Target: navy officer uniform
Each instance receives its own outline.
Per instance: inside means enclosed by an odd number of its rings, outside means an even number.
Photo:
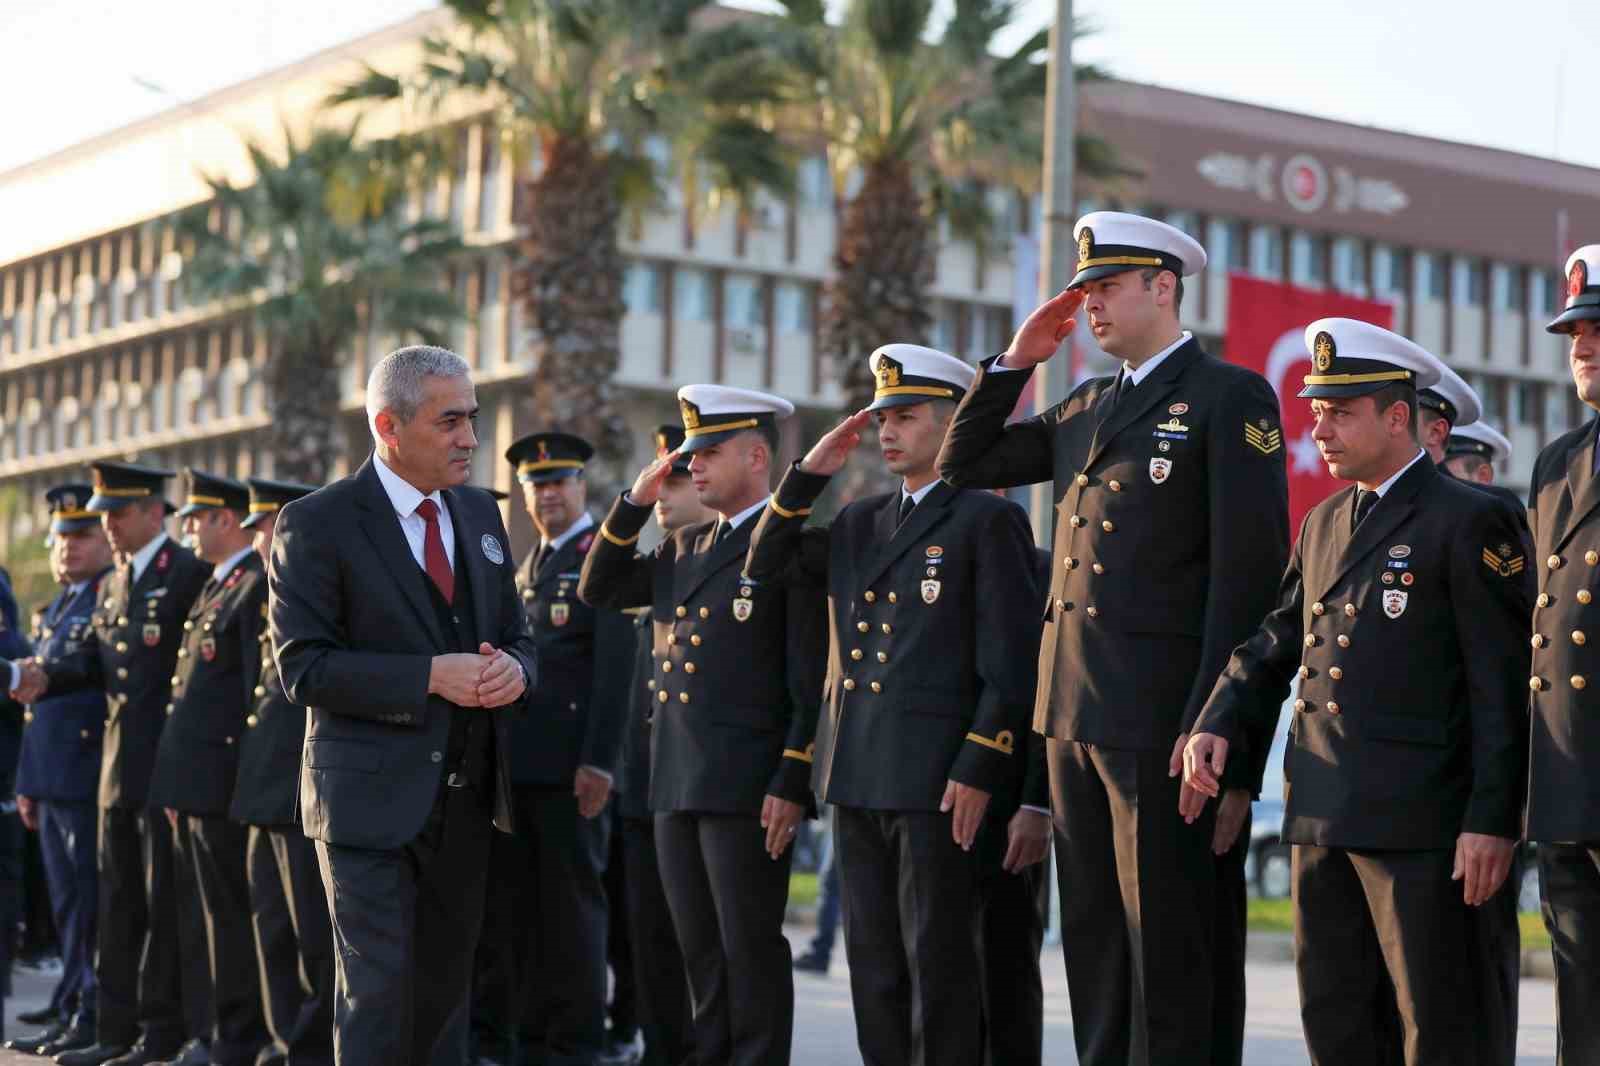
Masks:
[[[203,561],[160,531],[101,581],[100,599],[80,647],[45,667],[51,696],[96,687],[105,693],[106,711],[99,790],[98,887],[96,974],[98,1000],[96,1045],[71,1054],[71,1066],[92,1066],[122,1058],[128,1066],[138,1066],[174,1055],[202,1013],[203,999],[180,976],[179,926],[181,885],[175,874],[174,837],[160,810],[149,802],[149,789],[183,632],[181,626],[210,571]],[[94,490],[86,509],[101,513],[162,496],[172,471],[110,461],[90,463]]]
[[[786,847],[776,862],[766,853],[760,819],[766,795],[811,808],[810,771],[823,669],[824,628],[821,592],[744,579],[742,566],[764,498],[746,511],[679,529],[648,555],[633,548],[652,509],[631,502],[625,492],[613,506],[585,562],[578,594],[594,606],[617,609],[650,606],[654,613],[657,705],[652,736],[650,796],[662,879],[686,962],[693,1003],[696,1060],[742,1066],[787,1066],[793,1027],[792,957],[782,929],[793,849]],[[694,384],[678,391],[685,432],[684,453],[714,447],[745,432],[775,432],[776,421],[794,412],[788,401],[758,391]]]
[[[1531,715],[1532,721],[1526,836],[1537,843],[1545,925],[1551,937],[1555,967],[1560,1062],[1565,1066],[1600,1061],[1600,859],[1600,655],[1597,597],[1600,593],[1600,477],[1596,443],[1600,420],[1592,417],[1586,424],[1551,441],[1535,459],[1529,501],[1539,585],[1532,625]],[[1577,249],[1565,263],[1568,285],[1565,309],[1546,329],[1572,335],[1570,360],[1580,398],[1591,408],[1600,407],[1592,375],[1600,340],[1594,333],[1600,320],[1600,243]]]
[[[25,712],[15,791],[34,800],[41,850],[54,922],[62,946],[62,994],[79,1003],[73,1025],[94,1041],[97,995],[94,972],[98,894],[95,847],[98,811],[96,801],[106,714],[105,694],[97,689],[87,688],[42,698]],[[34,654],[48,667],[58,658],[75,653],[89,634],[101,584],[110,567],[100,573],[63,589],[43,610]],[[52,536],[99,528],[99,516],[86,508],[93,489],[88,484],[70,483],[54,486],[45,493],[51,514]]]
[[[814,785],[821,802],[833,805],[858,1041],[868,1066],[980,1062],[981,974],[972,924],[978,908],[978,854],[953,841],[951,816],[940,807],[950,780],[992,795],[1011,791],[1023,776],[1023,751],[1034,692],[1034,656],[1016,654],[1039,636],[1037,618],[1017,605],[1036,602],[1032,535],[1023,509],[1002,497],[933,481],[912,493],[906,488],[848,503],[829,527],[806,527],[813,505],[831,480],[794,464],[785,475],[753,534],[747,573],[759,582],[780,581],[792,589],[827,588],[830,620],[829,667],[816,743]],[[961,399],[974,378],[972,367],[935,349],[890,343],[869,356],[877,388],[869,411]]]
[[[983,363],[947,434],[939,464],[943,478],[958,487],[1008,487],[1053,480],[1056,505],[1052,578],[1045,597],[1034,727],[1047,737],[1065,958],[1078,1056],[1085,1064],[1188,1063],[1212,1040],[1213,981],[1195,979],[1213,949],[1215,867],[1210,821],[1187,827],[1176,811],[1180,784],[1167,771],[1175,743],[1187,732],[1230,653],[1272,605],[1274,578],[1288,553],[1287,488],[1277,396],[1260,374],[1213,358],[1185,331],[1175,343],[1113,377],[1093,377],[1041,416],[1008,422],[1033,373],[1006,367],[998,356]],[[1206,252],[1191,237],[1164,223],[1123,213],[1095,211],[1076,223],[1080,267],[1068,288],[1141,269],[1189,276],[1204,268]]]
[[[1474,1062],[1493,1040],[1482,970],[1492,961],[1474,946],[1471,915],[1452,873],[1460,833],[1517,837],[1526,747],[1519,666],[1525,659],[1526,597],[1531,578],[1513,520],[1496,500],[1443,475],[1420,447],[1414,459],[1373,490],[1346,488],[1309,511],[1282,582],[1279,604],[1235,653],[1207,702],[1194,731],[1252,745],[1264,744],[1295,674],[1301,679],[1285,765],[1286,803],[1282,837],[1293,846],[1296,955],[1305,1036],[1313,1064],[1386,1061],[1390,1016],[1399,1015],[1406,1066]],[[1315,358],[1301,397],[1342,399],[1408,383],[1425,388],[1438,379],[1438,360],[1408,340],[1361,321],[1324,318],[1307,326],[1306,341]]]
[[[259,620],[254,646],[243,648],[248,713],[238,740],[238,764],[228,817],[246,827],[246,873],[265,1020],[275,1049],[258,1060],[258,1066],[333,1066],[332,1024],[334,968],[331,926],[314,846],[296,822],[296,798],[306,711],[288,700],[279,676],[265,622],[268,606],[266,583],[258,580],[241,611],[254,611]],[[256,531],[257,553],[264,556],[263,526],[267,542],[280,507],[315,490],[311,485],[252,477],[247,479],[250,512],[242,524]]]
[[[235,789],[240,745],[251,703],[254,679],[249,665],[258,653],[265,568],[259,554],[248,546],[217,562],[186,617],[151,786],[150,803],[174,812],[183,829],[179,834],[179,874],[195,887],[204,919],[204,938],[199,944],[183,943],[185,958],[195,955],[205,958],[212,1014],[205,1031],[194,1033],[186,1056],[200,1062],[199,1044],[209,1048],[209,1060],[221,1066],[249,1066],[268,1041],[252,932],[249,885],[246,873],[246,830],[228,816]],[[226,508],[243,519],[249,508],[249,491],[242,482],[190,468],[184,472],[189,490],[179,518]]]
[[[479,949],[497,956],[487,975],[503,1000],[491,1004],[517,1034],[525,1055],[552,1066],[586,1066],[605,1049],[607,900],[603,879],[609,852],[609,815],[581,816],[573,784],[580,767],[606,778],[615,776],[622,720],[626,710],[631,625],[620,611],[594,609],[579,599],[577,589],[582,563],[598,535],[592,516],[584,512],[554,539],[540,539],[516,570],[516,586],[541,668],[541,683],[528,694],[527,713],[511,723],[509,758],[517,831],[493,840],[487,927],[495,932],[485,937]],[[516,440],[505,453],[523,487],[580,478],[594,448],[586,441],[568,433],[540,432]]]

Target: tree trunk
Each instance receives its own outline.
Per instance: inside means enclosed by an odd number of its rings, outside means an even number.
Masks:
[[[534,363],[529,407],[537,429],[568,431],[587,439],[613,470],[631,451],[627,426],[617,408],[615,378],[620,362],[620,329],[625,307],[621,297],[624,266],[617,239],[621,210],[609,164],[583,139],[561,138],[546,144],[542,174],[519,184],[513,216],[527,230],[512,277],[512,293],[524,307]]]
[[[274,350],[265,363],[264,377],[272,419],[266,435],[268,452],[274,457],[274,478],[314,485],[324,485],[344,445],[340,414],[341,385],[338,352],[342,346],[311,339],[294,340],[274,338]]]
[[[874,382],[866,357],[879,345],[895,342],[926,344],[933,319],[926,294],[933,278],[934,254],[932,227],[909,164],[900,160],[885,160],[867,167],[859,194],[846,206],[839,234],[835,278],[829,285],[823,323],[823,344],[840,366],[846,412],[857,411],[873,402]],[[873,446],[864,444],[852,458],[841,487],[844,500],[889,487],[891,480]]]

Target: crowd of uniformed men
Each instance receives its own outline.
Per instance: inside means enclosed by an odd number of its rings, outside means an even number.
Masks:
[[[1209,356],[1179,324],[1184,281],[1206,258],[1187,234],[1142,217],[1101,211],[1078,221],[1078,274],[980,368],[915,344],[886,344],[870,357],[877,393],[784,472],[774,466],[786,400],[749,390],[698,384],[679,391],[682,424],[658,429],[655,458],[598,524],[586,507],[586,441],[542,431],[508,450],[540,543],[514,568],[497,507],[466,481],[477,405],[464,362],[439,348],[402,348],[379,364],[367,391],[375,453],[356,475],[327,488],[185,471],[181,544],[167,533],[169,471],[110,461],[47,493],[58,596],[35,615],[32,656],[13,661],[10,687],[28,706],[15,792],[24,824],[40,835],[65,968],[42,1033],[11,1044],[81,1066],[518,1062],[583,1066],[637,1058],[667,1066],[781,1066],[789,1061],[795,996],[784,919],[796,827],[831,805],[859,1048],[869,1066],[1023,1066],[1041,1061],[1041,861],[1054,840],[1076,1052],[1090,1066],[1242,1062],[1247,827],[1283,702],[1298,684],[1284,769],[1303,1029],[1315,1063],[1512,1063],[1519,973],[1516,842],[1537,841],[1545,917],[1554,945],[1562,1063],[1600,1063],[1600,740],[1592,594],[1600,584],[1599,420],[1553,441],[1538,458],[1529,505],[1491,482],[1510,451],[1462,379],[1408,339],[1360,321],[1328,318],[1306,326],[1315,443],[1344,489],[1317,506],[1291,538],[1279,400],[1260,375]],[[1600,409],[1600,244],[1571,256],[1567,308],[1548,328],[1567,335],[1579,398]],[[1033,370],[1084,324],[1122,365],[1035,418],[1012,418]],[[809,520],[814,505],[872,426],[895,490],[848,503],[828,525]],[[1023,510],[990,489],[1055,482],[1054,547],[1036,549]],[[653,515],[656,547],[636,550]]]

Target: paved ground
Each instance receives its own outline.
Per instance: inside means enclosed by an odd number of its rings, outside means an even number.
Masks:
[[[1300,1033],[1296,988],[1292,966],[1286,962],[1251,960],[1248,970],[1250,1004],[1248,1044],[1245,1059],[1247,1066],[1304,1066],[1308,1061]],[[861,1061],[855,1047],[847,970],[838,961],[828,978],[796,975],[797,1000],[794,1066],[854,1066]],[[1522,1066],[1553,1065],[1555,1044],[1553,987],[1546,979],[1523,980],[1518,1064]],[[1076,1062],[1072,1043],[1070,1014],[1059,948],[1046,949],[1042,963],[1046,985],[1045,1062],[1051,1066],[1067,1066]],[[15,1012],[39,1006],[49,995],[49,979],[26,971],[15,975],[13,996],[6,1004],[6,1035],[15,1035],[27,1029],[15,1023]],[[0,1066],[36,1066],[43,1060],[0,1050]],[[809,930],[790,929],[791,944],[804,945]]]

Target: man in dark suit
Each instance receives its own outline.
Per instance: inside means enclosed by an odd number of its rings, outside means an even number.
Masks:
[[[650,795],[662,879],[684,955],[694,1004],[695,1060],[732,1066],[787,1066],[794,1022],[791,953],[782,932],[794,831],[812,804],[809,779],[822,672],[821,594],[743,578],[740,573],[752,530],[767,501],[779,419],[793,413],[788,401],[752,390],[695,384],[679,391],[686,438],[682,448],[651,463],[614,505],[584,565],[578,594],[597,608],[651,607],[654,612],[657,710],[653,726]],[[679,453],[691,455],[690,475],[702,503],[719,514],[715,522],[683,527],[648,556],[632,548]]]
[[[681,1066],[692,1054],[691,1005],[682,952],[662,885],[649,800],[651,739],[657,707],[655,696],[657,686],[651,609],[636,607],[633,619],[636,635],[635,664],[629,691],[629,710],[622,741],[622,784],[618,803],[623,843],[625,897],[640,1022],[645,1044],[642,1066]],[[662,484],[653,511],[658,526],[668,538],[679,529],[709,521],[714,517],[700,502],[690,477],[688,456],[679,455]],[[662,425],[655,432],[657,458],[676,451],[685,439],[682,426]]]
[[[586,441],[567,433],[545,432],[522,437],[505,452],[523,489],[524,502],[540,538],[517,571],[516,584],[540,665],[540,685],[528,695],[526,713],[511,724],[509,758],[515,805],[516,834],[497,838],[492,845],[488,925],[501,933],[481,948],[495,954],[507,1043],[529,1060],[556,1066],[589,1066],[605,1050],[607,898],[602,879],[609,852],[609,819],[603,817],[615,770],[629,675],[620,666],[631,647],[631,626],[619,611],[595,610],[577,598],[580,566],[596,538],[594,519],[587,511],[583,467],[594,451]]]
[[[1204,708],[1185,753],[1184,815],[1197,817],[1246,726],[1274,720],[1296,671],[1301,679],[1285,772],[1287,788],[1283,838],[1293,845],[1296,957],[1305,1034],[1313,1064],[1385,1061],[1387,1017],[1399,1016],[1406,1066],[1476,1062],[1486,1048],[1496,1053],[1482,970],[1494,961],[1473,946],[1471,909],[1490,901],[1505,879],[1517,835],[1526,738],[1520,719],[1528,572],[1513,519],[1497,501],[1439,473],[1415,438],[1415,390],[1437,381],[1439,361],[1406,339],[1361,321],[1323,318],[1306,328],[1314,369],[1300,395],[1313,400],[1314,437],[1333,475],[1356,483],[1310,511],[1282,582],[1279,604],[1235,653]]]
[[[481,490],[463,488],[471,472],[477,402],[466,361],[444,349],[417,345],[392,352],[373,369],[366,393],[375,454],[358,472],[287,505],[279,512],[269,572],[269,621],[280,674],[289,700],[308,709],[299,808],[305,833],[315,841],[336,945],[335,1056],[340,1066],[453,1066],[465,1059],[471,966],[482,918],[491,826],[512,830],[508,714],[521,708],[536,667],[507,555],[507,537],[496,502]]]
[[[13,773],[21,741],[23,708],[20,701],[11,691],[0,695],[0,926],[8,935],[0,939],[0,1029],[5,1021],[5,1000],[10,993],[10,978],[12,963],[12,938],[9,934],[16,927],[18,903],[22,888],[22,828],[12,795]],[[30,654],[31,648],[19,625],[19,611],[8,572],[0,566],[0,657],[15,663]],[[0,667],[0,677],[9,675],[10,690],[16,690],[23,682],[22,667]],[[59,1023],[60,1032],[65,1033],[73,1028],[69,1020]]]
[[[253,1066],[258,1053],[268,1043],[251,929],[244,828],[227,817],[235,786],[239,742],[245,731],[252,684],[248,662],[257,652],[262,625],[258,586],[265,582],[264,566],[242,524],[249,510],[248,488],[232,479],[189,468],[187,499],[177,514],[211,572],[186,619],[150,789],[150,804],[164,809],[170,823],[179,829],[178,877],[189,881],[204,917],[197,943],[179,934],[185,958],[203,958],[211,1011],[204,1030],[196,1033],[170,1066]]]
[[[1600,1061],[1600,909],[1600,739],[1600,699],[1588,690],[1592,684],[1600,694],[1600,663],[1596,662],[1595,603],[1600,567],[1600,478],[1596,472],[1598,418],[1554,440],[1542,450],[1533,467],[1529,514],[1536,546],[1539,588],[1533,615],[1532,721],[1526,836],[1537,843],[1545,925],[1551,937],[1555,965],[1560,1063],[1564,1066]],[[1579,399],[1590,409],[1600,409],[1600,244],[1580,247],[1566,262],[1568,282],[1566,308],[1547,328],[1570,337],[1569,362]]]
[[[813,776],[820,801],[833,805],[857,1041],[868,1066],[970,1066],[981,1059],[981,980],[972,922],[978,907],[978,857],[972,850],[991,797],[1022,779],[1021,750],[1034,692],[1033,658],[1016,652],[1038,638],[1037,620],[1017,604],[1036,603],[1032,535],[1022,508],[993,494],[955,489],[939,480],[934,463],[950,417],[973,378],[972,367],[935,349],[890,343],[869,356],[877,387],[873,403],[833,428],[785,475],[754,532],[746,573],[757,581],[828,590],[830,634],[826,711],[819,726]],[[814,502],[848,458],[873,420],[886,466],[903,481],[897,491],[849,503],[829,527],[805,527]]]
[[[62,947],[62,996],[79,1004],[75,1018],[62,1018],[52,1039],[10,1043],[11,1047],[45,1055],[90,1046],[95,1042],[97,993],[94,980],[95,912],[98,901],[95,848],[98,809],[96,803],[106,706],[103,692],[88,688],[44,699],[25,712],[21,751],[17,766],[17,804],[23,827],[38,833],[54,922]],[[45,493],[51,514],[50,532],[66,581],[61,593],[44,609],[36,646],[36,655],[44,665],[77,651],[90,628],[101,581],[111,568],[111,550],[97,515],[85,509],[92,490],[88,484],[70,483],[53,487]]]
[[[1096,212],[1078,220],[1079,269],[1067,290],[1032,313],[1004,354],[986,362],[951,425],[940,459],[940,474],[956,486],[1008,487],[1053,479],[1057,504],[1053,576],[1046,599],[1034,727],[1046,735],[1067,973],[1079,1060],[1087,1065],[1189,1063],[1212,1041],[1213,981],[1193,978],[1212,951],[1216,868],[1211,820],[1188,827],[1176,815],[1178,758],[1190,726],[1233,646],[1246,637],[1273,602],[1273,573],[1287,557],[1287,490],[1277,398],[1260,375],[1209,357],[1179,324],[1183,277],[1204,268],[1205,252],[1192,238],[1161,222],[1113,212]],[[1053,356],[1083,307],[1100,348],[1124,361],[1117,377],[1091,379],[1043,415],[1006,424],[1037,364]],[[1250,795],[1243,783],[1229,789],[1221,820],[1240,823]]]
[[[113,550],[121,561],[101,585],[99,602],[80,647],[45,667],[31,667],[28,700],[92,688],[104,690],[107,706],[99,790],[98,889],[96,976],[98,999],[96,1044],[59,1057],[64,1066],[142,1066],[174,1056],[203,1011],[193,984],[180,979],[179,925],[181,884],[175,877],[174,834],[159,809],[149,805],[149,784],[166,715],[184,621],[209,572],[208,566],[167,536],[164,526],[169,506],[162,496],[170,471],[107,461],[91,463],[94,493],[86,508],[99,514]]]
[[[332,1066],[334,967],[331,929],[314,846],[296,823],[296,795],[305,725],[305,710],[288,701],[280,681],[266,625],[268,599],[264,580],[257,583],[245,609],[261,620],[254,647],[244,649],[248,712],[238,744],[238,768],[228,817],[247,827],[246,863],[251,917],[265,1020],[276,1047],[262,1059],[288,1066]],[[264,564],[269,560],[276,517],[282,506],[315,490],[312,486],[260,478],[249,478],[249,514],[241,524],[252,533],[254,550]]]

